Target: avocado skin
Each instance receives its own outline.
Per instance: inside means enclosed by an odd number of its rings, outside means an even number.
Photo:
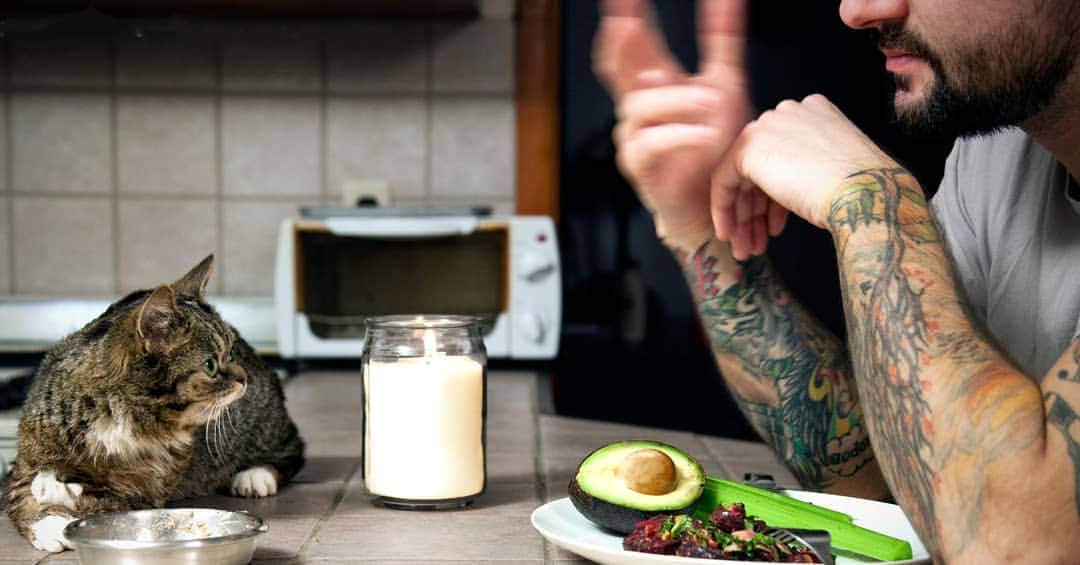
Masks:
[[[574,477],[569,484],[569,498],[576,509],[586,518],[600,526],[624,536],[632,532],[638,522],[660,514],[676,514],[687,513],[693,508],[696,501],[692,501],[686,508],[655,511],[644,511],[615,504],[595,497],[582,490]]]

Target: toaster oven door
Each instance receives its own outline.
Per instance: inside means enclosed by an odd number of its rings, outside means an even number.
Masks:
[[[508,309],[508,227],[497,225],[481,228],[467,234],[432,237],[373,237],[335,234],[327,230],[298,230],[296,234],[296,311],[306,314],[312,334],[323,339],[363,338],[364,319],[371,316],[389,314],[468,314],[481,316],[490,330],[498,315]]]

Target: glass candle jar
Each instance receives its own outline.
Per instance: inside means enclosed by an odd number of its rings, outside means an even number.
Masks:
[[[381,316],[367,320],[362,364],[363,380],[363,476],[366,488],[385,506],[412,509],[445,509],[465,506],[484,491],[486,483],[485,423],[486,417],[486,354],[478,317],[439,315],[435,316]]]

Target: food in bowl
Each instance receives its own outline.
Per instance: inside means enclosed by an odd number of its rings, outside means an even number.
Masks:
[[[81,564],[87,565],[123,563],[213,563],[219,565],[250,563],[254,550],[255,537],[269,529],[261,518],[246,513],[202,508],[174,508],[131,511],[100,514],[72,522],[65,530],[64,535],[78,553]]]

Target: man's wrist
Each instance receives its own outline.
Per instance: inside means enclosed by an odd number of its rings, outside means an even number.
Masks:
[[[675,254],[680,252],[693,253],[703,244],[714,238],[713,224],[708,216],[702,221],[690,223],[674,224],[664,221],[654,215],[654,220],[657,236],[665,246]]]
[[[836,245],[838,259],[842,262],[859,252],[874,246],[888,245],[902,237],[920,241],[940,241],[940,236],[930,214],[928,204],[918,182],[910,172],[898,166],[883,168],[862,170],[848,177],[832,197],[826,224]]]
[[[691,250],[671,248],[685,275],[695,302],[700,302],[714,297],[732,285],[742,280],[744,267],[732,256],[729,244],[711,236]]]
[[[838,230],[854,228],[858,222],[867,223],[884,220],[880,199],[882,191],[896,178],[901,177],[913,179],[902,187],[910,191],[912,186],[921,195],[921,189],[910,172],[892,161],[884,161],[876,165],[862,168],[850,174],[838,183],[823,203],[824,226],[836,237]]]
[[[836,237],[836,229],[843,226],[835,222],[838,216],[851,217],[850,212],[864,216],[875,215],[874,206],[869,204],[867,198],[868,188],[885,183],[885,179],[897,176],[914,177],[911,173],[891,159],[883,158],[879,161],[867,161],[847,176],[842,178],[824,200],[820,213],[824,219],[821,224]]]

